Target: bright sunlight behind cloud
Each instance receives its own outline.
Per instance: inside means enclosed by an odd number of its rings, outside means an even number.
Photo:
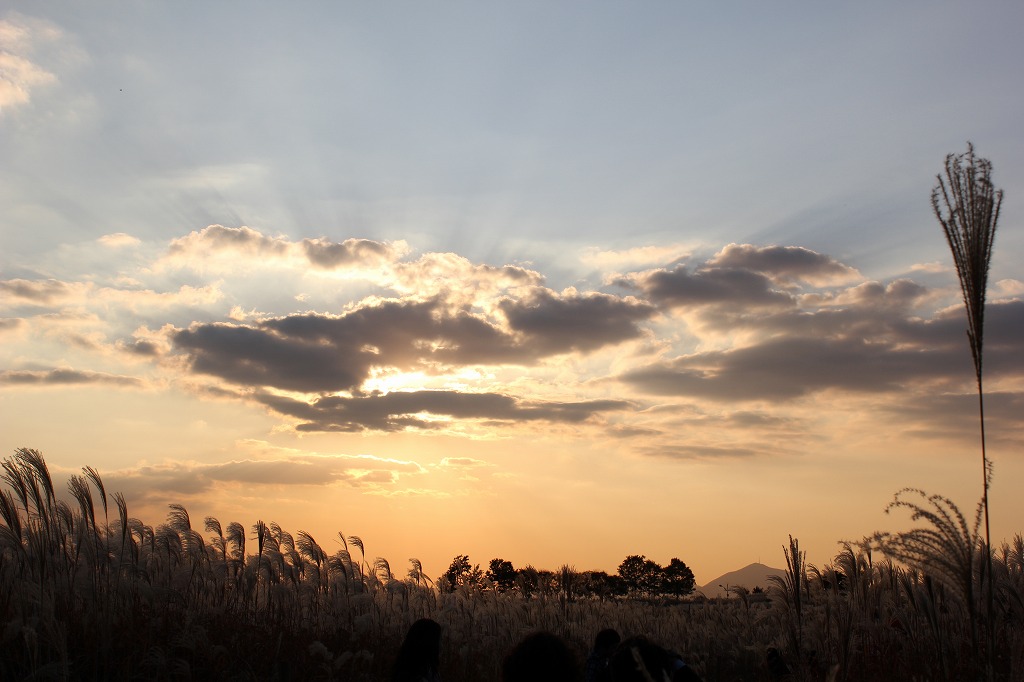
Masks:
[[[1009,491],[1024,474],[1024,280],[1020,221],[1024,182],[1022,5],[998,0],[970,3],[591,3],[262,3],[244,10],[227,3],[71,3],[39,0],[0,14],[0,425],[7,449],[38,448],[59,479],[93,465],[146,523],[158,524],[172,503],[249,526],[258,518],[325,538],[356,533],[396,564],[416,555],[435,576],[456,556],[611,571],[626,554],[685,558],[701,580],[762,559],[772,565],[790,533],[816,556],[887,525],[884,504],[904,485],[940,491],[968,510],[976,499],[976,398],[959,286],[928,196],[945,157],[972,141],[1007,194],[993,254],[985,337],[987,436],[995,469],[992,500],[995,538],[1016,531],[1024,502]]]

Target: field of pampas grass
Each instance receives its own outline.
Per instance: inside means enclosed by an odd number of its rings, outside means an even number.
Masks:
[[[949,499],[903,490],[892,504],[927,525],[903,534],[880,533],[859,543],[845,543],[833,561],[821,568],[806,564],[796,538],[782,548],[788,567],[764,596],[737,589],[729,599],[635,599],[575,592],[584,583],[568,566],[556,573],[566,584],[556,591],[497,590],[486,581],[441,592],[413,558],[406,577],[399,577],[387,559],[366,560],[360,537],[339,535],[343,548],[330,555],[307,532],[292,533],[261,519],[249,526],[205,518],[200,532],[184,507],[171,504],[166,522],[152,527],[130,516],[124,496],[106,491],[99,473],[88,467],[71,479],[67,497],[55,490],[42,453],[22,448],[4,462],[0,498],[0,680],[385,680],[409,624],[430,617],[443,625],[442,678],[447,682],[499,680],[502,657],[528,632],[544,629],[563,637],[583,658],[599,629],[613,627],[626,637],[640,633],[680,653],[705,680],[960,680],[984,678],[987,642],[995,641],[994,680],[1024,680],[1024,540],[1020,535],[991,554],[993,570],[988,572],[988,549]],[[990,580],[999,604],[991,615],[979,604]],[[790,672],[781,678],[776,651]]]

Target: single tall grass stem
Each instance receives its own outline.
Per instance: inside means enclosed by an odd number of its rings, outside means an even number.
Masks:
[[[996,190],[991,179],[992,166],[989,160],[975,157],[972,143],[968,142],[966,154],[948,154],[945,161],[945,177],[937,175],[938,185],[933,188],[931,198],[934,212],[942,227],[951,250],[958,275],[965,304],[968,324],[967,333],[975,369],[979,402],[979,415],[983,472],[983,499],[988,576],[987,611],[990,623],[988,653],[990,673],[994,658],[994,606],[988,490],[991,482],[991,467],[986,453],[983,387],[983,339],[986,292],[993,244],[1003,195],[1002,190]]]

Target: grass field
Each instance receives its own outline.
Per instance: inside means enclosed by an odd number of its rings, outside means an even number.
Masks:
[[[109,680],[384,680],[407,627],[418,618],[431,617],[443,625],[442,675],[446,682],[498,680],[502,657],[528,632],[545,629],[561,636],[583,657],[598,630],[613,626],[624,636],[642,634],[678,652],[707,680],[775,680],[765,660],[770,646],[779,649],[795,680],[946,680],[985,679],[988,641],[996,641],[993,680],[1024,680],[1024,540],[1020,535],[992,553],[992,575],[977,531],[950,501],[911,490],[899,493],[893,508],[907,510],[925,525],[904,534],[879,534],[844,549],[825,567],[807,565],[796,539],[782,549],[788,567],[763,596],[735,588],[730,599],[642,599],[585,595],[563,570],[543,589],[497,591],[486,584],[441,592],[412,559],[406,576],[398,575],[387,560],[364,558],[359,537],[340,537],[343,548],[329,556],[312,536],[258,521],[249,528],[207,517],[198,531],[183,506],[171,505],[167,521],[154,527],[130,516],[123,496],[105,491],[100,474],[89,467],[70,480],[68,497],[55,490],[42,453],[24,448],[3,462],[4,489],[0,496],[0,679]],[[990,578],[997,598],[994,613],[989,613],[982,598]]]

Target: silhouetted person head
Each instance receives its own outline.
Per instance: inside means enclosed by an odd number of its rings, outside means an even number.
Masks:
[[[615,629],[609,628],[600,631],[595,637],[594,648],[594,652],[602,652],[610,654],[621,641],[619,633]]]
[[[420,619],[411,625],[398,653],[392,673],[392,682],[438,682],[441,638],[441,625],[430,619]]]
[[[789,667],[776,647],[769,647],[766,652],[766,660],[770,675],[772,680],[777,680],[788,679],[791,673]]]
[[[642,636],[626,639],[616,649],[609,663],[613,682],[699,682],[701,678],[677,655],[670,652]]]
[[[537,632],[527,636],[504,658],[502,669],[502,682],[578,682],[582,679],[577,657],[561,638],[548,632]]]
[[[612,682],[611,673],[608,665],[610,658],[616,647],[621,641],[621,637],[617,631],[609,628],[600,631],[595,637],[594,646],[585,663],[585,682]]]

